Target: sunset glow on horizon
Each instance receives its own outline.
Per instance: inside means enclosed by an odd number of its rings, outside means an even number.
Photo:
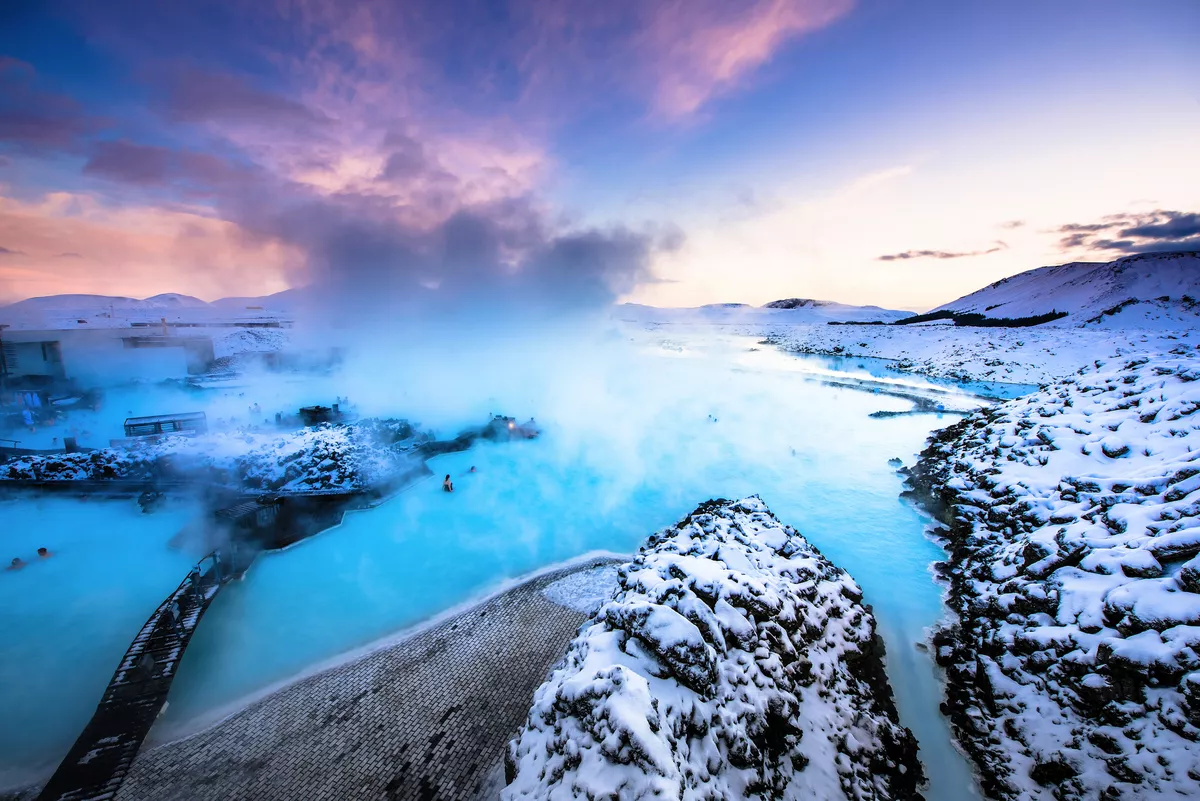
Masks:
[[[256,296],[324,280],[350,269],[399,277],[425,288],[478,280],[479,271],[583,271],[607,288],[606,299],[675,306],[810,297],[920,311],[1022,270],[1070,261],[1103,261],[1154,250],[1200,250],[1200,48],[1200,4],[1186,0],[979,4],[926,0],[788,0],[578,3],[543,0],[432,3],[206,0],[184,4],[52,1],[11,3],[0,14],[0,303],[49,294]],[[568,276],[550,287],[577,287]]]

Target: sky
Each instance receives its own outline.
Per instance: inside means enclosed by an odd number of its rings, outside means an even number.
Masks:
[[[255,296],[307,285],[449,309],[463,297],[571,308],[627,301],[676,306],[807,297],[922,311],[1028,268],[1071,261],[1107,261],[1133,253],[1200,248],[1200,4],[1192,0],[1024,0],[978,4],[953,0],[506,0],[273,0],[105,0],[10,0],[0,6],[0,302],[48,294]]]

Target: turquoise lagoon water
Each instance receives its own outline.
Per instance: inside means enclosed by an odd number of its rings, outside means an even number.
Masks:
[[[887,461],[894,456],[911,462],[930,430],[958,419],[930,414],[873,419],[870,412],[910,408],[902,398],[822,384],[821,379],[846,372],[827,360],[798,359],[770,350],[752,351],[745,340],[716,340],[667,349],[644,346],[631,361],[593,367],[567,390],[519,385],[490,400],[505,409],[535,409],[546,434],[537,441],[485,446],[431,461],[435,477],[410,488],[377,508],[349,514],[340,526],[281,552],[261,556],[242,581],[226,586],[208,612],[181,665],[167,710],[151,737],[176,736],[280,682],[489,592],[526,573],[595,550],[632,553],[650,532],[676,521],[705,499],[760,494],[774,511],[858,580],[879,621],[902,721],[918,736],[934,799],[963,799],[974,793],[967,761],[952,748],[946,724],[938,712],[942,689],[930,656],[915,647],[944,611],[929,565],[944,555],[923,533],[927,520],[899,499],[901,480]],[[85,513],[112,524],[84,568],[67,560],[78,541],[63,540],[63,559],[0,578],[6,630],[33,608],[39,617],[5,634],[0,701],[18,714],[6,717],[14,733],[33,726],[38,736],[11,735],[20,764],[5,767],[49,771],[76,736],[129,639],[152,609],[185,573],[192,557],[165,549],[165,539],[180,526],[179,511],[145,516],[93,503]],[[947,408],[968,408],[978,402],[966,394],[906,376],[900,383],[916,392],[946,392]],[[41,527],[79,527],[84,503],[60,501],[61,509]],[[40,657],[46,676],[31,698],[12,681]],[[63,666],[50,646],[73,637],[72,660]],[[440,477],[449,472],[456,482],[454,494],[440,492]],[[111,580],[102,594],[93,581],[97,570]],[[36,536],[22,533],[19,545],[35,547]]]

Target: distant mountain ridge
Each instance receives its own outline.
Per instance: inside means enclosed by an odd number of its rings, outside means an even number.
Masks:
[[[297,304],[294,289],[259,298],[224,298],[210,303],[193,296],[176,293],[163,293],[142,299],[120,296],[81,294],[67,294],[29,298],[0,308],[0,324],[18,330],[101,328],[127,327],[132,324],[154,323],[163,318],[170,323],[200,324],[218,322],[226,323],[244,319],[276,318],[290,313]]]
[[[68,294],[37,297],[26,299],[1,308],[5,311],[18,312],[23,310],[94,309],[102,311],[108,309],[153,309],[198,308],[208,307],[208,303],[192,296],[174,293],[164,293],[143,299],[139,299],[122,296],[114,296],[79,294]]]
[[[688,308],[655,307],[629,303],[618,306],[615,314],[619,319],[629,322],[648,322],[746,324],[766,322],[797,323],[817,323],[859,321],[893,321],[911,316],[911,311],[885,309],[877,306],[857,306],[829,301],[795,298],[773,301],[760,307],[739,303],[720,303]]]
[[[793,309],[798,308],[819,308],[825,306],[831,305],[832,302],[828,301],[800,298],[788,298],[774,301],[764,304],[763,308]]]
[[[1022,318],[1065,311],[1067,316],[1049,325],[1074,327],[1165,328],[1175,326],[1193,327],[1200,324],[1200,251],[1141,254],[1103,263],[1079,262],[1033,269],[1004,279],[933,310],[981,314],[993,318]]]
[[[1079,262],[1037,268],[1008,277],[930,311],[1015,319],[1065,312],[1067,317],[1043,324],[1058,327],[1147,328],[1200,327],[1200,252],[1186,251],[1134,255],[1110,262]],[[311,287],[299,287],[260,297],[228,297],[209,302],[187,295],[169,292],[142,299],[119,296],[69,294],[31,298],[0,308],[0,324],[46,327],[116,324],[134,317],[152,320],[195,314],[207,317],[292,313],[317,299]],[[721,324],[863,322],[892,322],[913,316],[912,312],[799,297],[778,299],[757,307],[742,303],[715,303],[692,308],[661,308],[629,303],[617,306],[613,316],[631,322],[705,322]]]

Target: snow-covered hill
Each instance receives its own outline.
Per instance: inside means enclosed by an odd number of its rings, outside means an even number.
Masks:
[[[1,313],[18,315],[28,312],[43,312],[69,309],[83,311],[136,310],[151,310],[208,307],[208,303],[192,296],[174,293],[165,293],[142,299],[128,297],[81,294],[67,294],[37,297],[26,299],[1,308]]]
[[[1200,326],[1200,252],[1178,252],[1135,255],[1108,263],[1081,262],[1035,269],[1007,278],[936,309],[960,312],[976,312],[992,318],[1015,318],[1035,316],[1053,311],[1067,312],[1068,316],[1051,325],[1075,327],[1079,326],[1165,328]]]
[[[914,312],[884,309],[877,306],[857,306],[828,301],[794,298],[775,301],[759,307],[738,303],[711,304],[692,308],[662,308],[629,303],[618,306],[613,316],[624,322],[694,324],[794,324],[857,321],[892,321],[911,316]]]
[[[260,298],[227,298],[210,303],[192,296],[175,293],[165,293],[142,299],[119,296],[67,294],[30,298],[0,308],[0,323],[16,329],[69,330],[87,328],[123,328],[135,324],[154,324],[163,318],[169,323],[186,323],[190,325],[227,325],[245,321],[277,318],[290,312],[289,300],[295,289]]]
[[[209,305],[214,308],[233,311],[257,307],[267,310],[282,312],[294,311],[308,299],[312,293],[308,287],[298,287],[265,296],[251,297],[227,297],[214,300]]]

